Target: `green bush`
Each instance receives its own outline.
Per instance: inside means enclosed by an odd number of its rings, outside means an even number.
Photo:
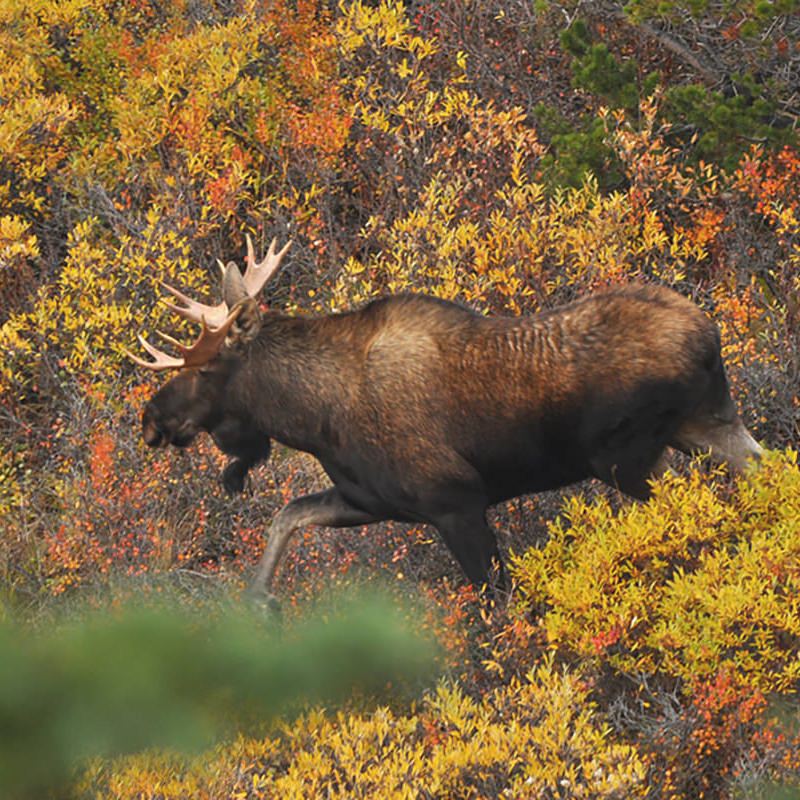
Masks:
[[[76,768],[95,756],[109,757],[153,747],[195,749],[236,731],[256,731],[276,715],[297,712],[308,703],[335,703],[357,692],[363,697],[386,694],[430,673],[435,661],[431,642],[412,633],[395,606],[373,595],[352,598],[333,613],[308,620],[278,633],[261,616],[239,607],[205,617],[165,607],[132,608],[111,614],[85,613],[81,619],[41,631],[6,623],[0,629],[0,794],[4,798],[39,798],[49,789],[63,790]]]

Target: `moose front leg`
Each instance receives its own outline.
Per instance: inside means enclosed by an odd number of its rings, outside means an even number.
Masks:
[[[381,521],[383,517],[377,517],[353,506],[344,499],[338,489],[334,487],[325,491],[298,498],[290,502],[276,515],[269,530],[266,548],[259,563],[256,576],[250,588],[252,596],[268,595],[276,569],[294,531],[308,525],[317,525],[331,527],[351,527]]]
[[[224,468],[222,475],[222,484],[227,493],[231,495],[240,493],[244,490],[245,479],[250,469],[269,458],[271,447],[270,439],[259,430],[250,419],[229,415],[217,423],[210,431],[213,441],[222,452],[233,457]]]
[[[231,495],[240,494],[244,489],[245,479],[252,465],[253,464],[240,458],[233,458],[224,468],[221,478],[223,486],[227,494]]]

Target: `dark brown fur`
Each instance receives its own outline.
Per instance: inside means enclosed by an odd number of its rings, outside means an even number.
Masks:
[[[179,374],[154,397],[144,412],[145,439],[151,444],[188,444],[199,430],[209,431],[223,451],[236,456],[245,470],[268,455],[270,438],[316,455],[334,483],[332,490],[294,501],[276,518],[258,582],[268,584],[292,530],[302,524],[354,525],[385,518],[434,524],[473,583],[485,582],[498,547],[484,517],[488,505],[522,494],[555,488],[593,476],[638,499],[649,497],[648,478],[661,468],[665,448],[672,446],[690,453],[705,448],[738,468],[760,451],[739,420],[728,389],[716,327],[693,303],[665,288],[634,286],[595,296],[531,318],[484,317],[454,304],[419,295],[389,296],[350,313],[317,317],[263,316],[257,338],[238,350],[224,350],[208,367]]]

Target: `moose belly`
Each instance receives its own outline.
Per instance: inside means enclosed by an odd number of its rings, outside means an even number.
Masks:
[[[342,459],[320,458],[320,462],[328,475],[346,501],[355,507],[381,519],[390,519],[403,522],[419,521],[421,517],[414,512],[415,504],[413,495],[399,485],[395,475],[390,471],[373,466],[359,469],[358,464]]]
[[[476,467],[484,482],[489,500],[492,504],[523,495],[562,487],[588,477],[589,471],[580,453],[568,442],[561,442],[545,450],[540,447],[532,448],[526,451],[520,449],[511,454],[506,453],[503,457],[494,457],[490,454],[478,459]]]
[[[328,454],[318,459],[347,502],[377,517],[402,521],[426,521],[431,511],[458,485],[463,493],[474,481],[474,491],[482,495],[492,504],[521,495],[555,488],[584,479],[590,472],[575,442],[563,437],[551,437],[545,442],[529,433],[515,435],[512,441],[483,439],[478,447],[465,452],[456,452],[445,446],[421,448],[410,457],[376,451],[361,459],[355,449]]]

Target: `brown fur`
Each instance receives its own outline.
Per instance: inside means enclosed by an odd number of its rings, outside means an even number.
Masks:
[[[662,467],[665,448],[672,446],[690,452],[705,448],[738,468],[760,451],[739,420],[729,394],[715,325],[691,302],[666,288],[633,286],[588,298],[533,317],[484,317],[454,304],[419,295],[390,296],[347,314],[295,318],[267,313],[252,341],[225,349],[205,370],[179,376],[151,401],[145,413],[150,440],[169,407],[172,419],[213,433],[223,424],[237,434],[229,437],[234,451],[258,441],[255,454],[265,458],[270,438],[315,455],[331,477],[335,488],[287,508],[277,521],[260,574],[262,584],[270,580],[294,523],[355,524],[387,518],[434,523],[472,581],[485,581],[498,548],[485,520],[486,506],[519,494],[553,488],[594,475],[638,499],[649,496],[648,476]]]

